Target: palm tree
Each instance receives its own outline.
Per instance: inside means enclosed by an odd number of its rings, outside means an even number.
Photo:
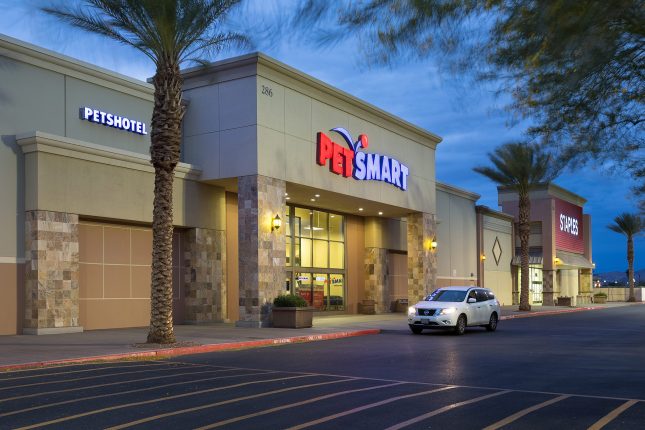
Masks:
[[[542,151],[538,145],[521,142],[512,142],[501,145],[487,155],[494,167],[475,167],[474,171],[483,175],[502,186],[511,188],[517,191],[519,196],[519,231],[521,251],[521,271],[520,310],[529,311],[531,307],[529,301],[529,246],[530,224],[530,207],[529,192],[536,185],[550,181],[555,178],[557,171],[550,155]]]
[[[183,63],[197,61],[193,56],[201,53],[212,54],[230,42],[243,40],[240,35],[220,32],[221,23],[226,14],[239,0],[85,0],[75,6],[48,7],[43,10],[76,27],[99,34],[139,50],[154,62],[156,70],[152,82],[154,86],[154,104],[151,123],[151,162],[155,171],[153,214],[153,237],[150,328],[147,339],[149,343],[175,343],[172,319],[172,237],[173,233],[172,188],[175,168],[180,159],[181,124],[185,109],[181,102],[182,78],[179,68]]]
[[[633,238],[641,232],[645,230],[645,223],[639,215],[627,213],[622,213],[614,218],[614,223],[607,226],[610,230],[618,233],[623,234],[627,237],[627,256],[628,266],[629,302],[635,302],[634,283],[634,255]]]

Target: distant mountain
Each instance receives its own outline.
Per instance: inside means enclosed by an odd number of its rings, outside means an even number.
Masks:
[[[607,281],[609,283],[617,282],[625,284],[627,280],[627,276],[625,272],[617,271],[611,271],[613,272],[599,273],[594,273],[594,278],[596,278]],[[640,280],[645,280],[645,269],[639,269],[641,270],[636,270],[634,276],[637,282]]]

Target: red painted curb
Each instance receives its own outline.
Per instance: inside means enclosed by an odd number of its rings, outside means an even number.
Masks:
[[[18,370],[55,365],[70,364],[79,364],[96,361],[111,361],[123,359],[138,358],[158,358],[173,357],[185,355],[206,353],[210,352],[271,346],[329,340],[366,335],[378,334],[382,331],[379,329],[364,329],[366,330],[348,331],[283,338],[267,339],[250,341],[183,347],[136,352],[114,354],[66,359],[42,361],[9,365],[0,365],[0,371]]]

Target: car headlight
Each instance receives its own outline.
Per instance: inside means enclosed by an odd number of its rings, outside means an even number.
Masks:
[[[416,308],[412,306],[413,307],[409,307],[408,312],[409,315],[415,315],[416,313]]]
[[[449,315],[455,313],[456,309],[457,308],[452,307],[450,308],[441,309],[438,314],[439,315]]]

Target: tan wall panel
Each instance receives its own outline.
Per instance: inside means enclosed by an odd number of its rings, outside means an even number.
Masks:
[[[512,277],[511,272],[493,271],[485,271],[485,287],[492,290],[499,302],[503,305],[512,305]]]
[[[97,225],[83,224],[79,224],[79,243],[84,244],[79,250],[79,255],[80,261],[87,263],[103,263],[103,228]]]
[[[408,275],[407,254],[394,253],[390,252],[388,255],[388,274],[391,291],[390,301],[407,298],[408,284]]]
[[[238,251],[238,202],[237,195],[233,193],[226,193],[226,257],[227,301],[227,313],[229,321],[235,321],[239,320],[239,274]]]
[[[80,324],[86,330],[116,328],[137,327],[148,326],[150,319],[150,299],[144,299],[140,300],[126,299],[102,300],[88,299],[80,300]]]
[[[131,240],[132,264],[137,265],[151,265],[152,261],[152,234],[151,230],[132,229],[131,232]],[[173,245],[173,251],[175,248]],[[173,259],[173,264],[175,264]]]
[[[365,247],[371,247],[403,251],[407,251],[407,223],[398,219],[370,217],[364,218],[365,243]]]
[[[347,263],[346,275],[347,279],[347,309],[349,313],[357,313],[357,303],[364,298],[365,274],[365,238],[363,222],[363,218],[348,215],[346,218],[346,229]]]
[[[79,288],[79,298],[92,298],[94,299],[103,298],[103,264],[90,264],[80,263]]]
[[[130,265],[104,265],[104,298],[131,298],[130,289]]]
[[[150,298],[151,274],[151,266],[131,266],[131,275],[132,287],[131,298]],[[173,297],[178,297],[178,295],[174,293]],[[173,287],[175,287],[175,282],[173,282]]]
[[[109,227],[105,226],[103,230],[104,238],[104,264],[130,264],[131,260],[130,249],[130,228],[114,227]]]
[[[24,286],[24,273],[25,269],[24,264],[8,264],[0,263],[0,335],[14,335],[20,333],[22,326],[21,318],[23,306]]]
[[[26,155],[26,175],[28,179],[34,175],[36,182],[27,184],[26,201],[27,210],[37,209],[73,213],[85,216],[104,218],[108,216],[113,219],[150,223],[152,219],[152,211],[154,180],[153,173],[52,154],[39,152]],[[225,205],[223,189],[194,181],[175,178],[173,189],[173,212],[175,225],[225,230]]]

